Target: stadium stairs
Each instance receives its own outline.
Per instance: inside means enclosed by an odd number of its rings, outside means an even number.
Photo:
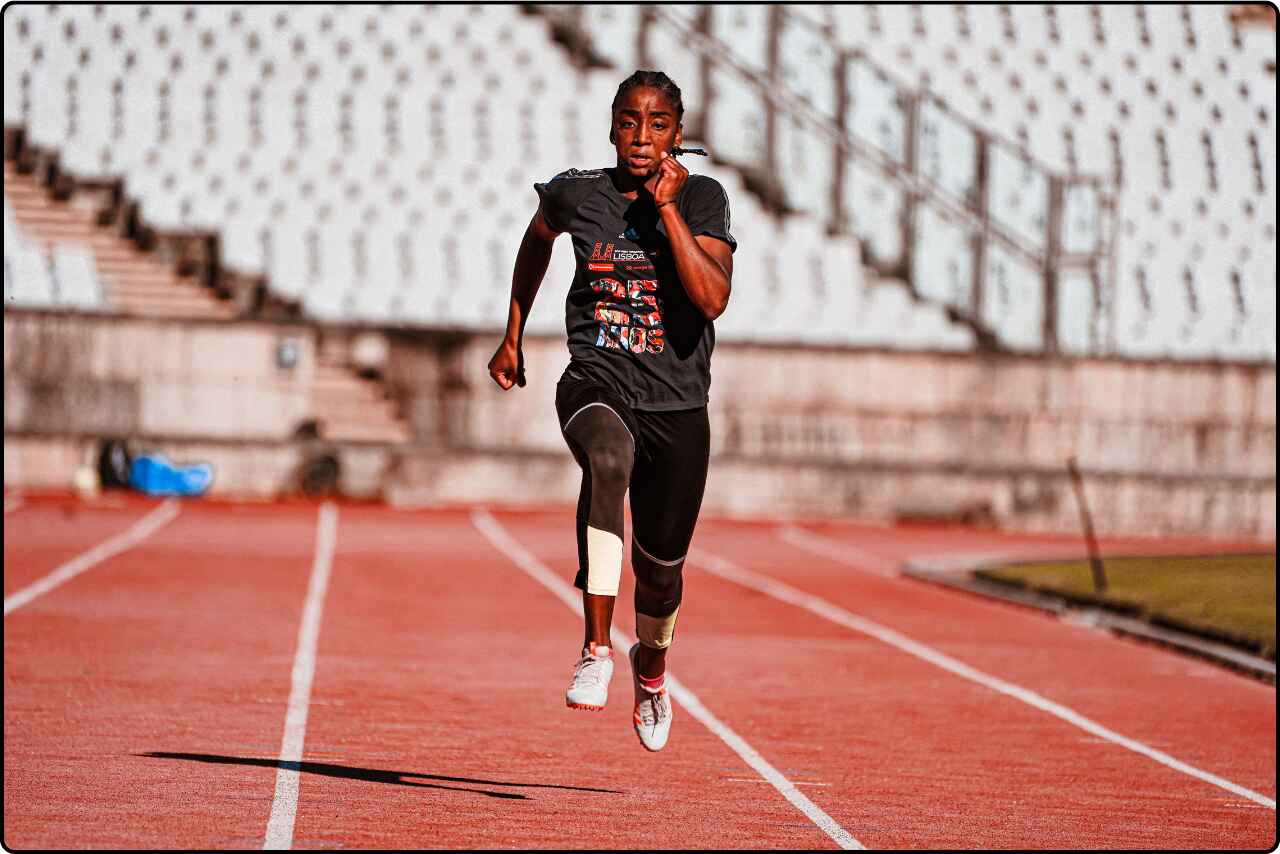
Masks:
[[[96,211],[75,196],[63,201],[56,200],[38,183],[34,175],[20,172],[15,162],[6,160],[4,167],[4,191],[13,206],[16,219],[29,239],[47,252],[58,243],[79,243],[92,249],[97,271],[105,287],[105,300],[113,311],[163,317],[212,318],[230,319],[233,315],[233,307],[217,299],[199,284],[192,275],[181,275],[150,252],[143,251],[115,234],[111,226],[99,225]]]
[[[233,321],[246,313],[225,291],[220,295],[201,281],[201,270],[186,270],[155,248],[142,249],[136,240],[122,236],[123,205],[113,205],[89,190],[77,191],[73,182],[58,181],[59,193],[37,180],[38,170],[23,172],[16,157],[4,161],[4,193],[27,240],[49,253],[56,244],[77,244],[91,249],[95,267],[103,285],[106,312],[126,317],[135,316],[194,321]],[[362,376],[347,363],[345,351],[331,346],[320,353],[313,379],[311,416],[300,425],[299,436],[339,442],[404,444],[410,440],[410,431],[395,402],[376,376]]]

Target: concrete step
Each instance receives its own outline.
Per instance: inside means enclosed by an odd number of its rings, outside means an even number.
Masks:
[[[23,179],[12,180],[6,175],[4,186],[4,192],[15,206],[22,202],[26,202],[37,199],[42,201],[48,198],[47,194],[44,189],[27,182]]]
[[[383,386],[377,379],[368,379],[357,375],[353,370],[347,369],[336,371],[317,365],[313,375],[314,382],[321,384],[329,384],[337,386],[357,386],[370,389],[380,395],[382,394]]]
[[[109,293],[109,302],[113,308],[120,311],[154,316],[175,317],[231,318],[235,309],[200,299],[166,297],[162,298],[137,297],[131,296],[120,297]]]
[[[186,287],[174,280],[140,282],[135,280],[123,281],[111,279],[104,277],[104,281],[110,285],[111,292],[118,297],[125,298],[158,299],[171,297],[176,298],[204,300],[208,298],[205,294]]]
[[[358,386],[376,390],[381,392],[382,384],[376,380],[358,376],[353,370],[343,369],[339,371],[334,371],[318,364],[313,373],[314,382],[332,384],[342,386]]]
[[[93,218],[94,214],[81,208],[73,207],[61,202],[51,202],[43,198],[33,199],[31,204],[20,205],[13,203],[19,215],[37,222],[90,222]]]
[[[155,289],[150,290],[121,288],[109,285],[108,293],[114,303],[123,301],[177,304],[189,304],[196,307],[221,308],[221,304],[203,294],[176,287],[172,287],[167,290]]]
[[[150,286],[160,284],[169,285],[179,283],[180,279],[173,271],[147,266],[136,266],[128,268],[123,268],[108,266],[98,266],[98,271],[104,278],[108,278],[122,285],[136,284],[140,286]]]
[[[317,399],[313,394],[312,401],[312,410],[317,418],[336,422],[375,423],[383,422],[391,423],[399,421],[394,405],[387,402],[376,403],[353,400],[342,401]]]
[[[316,366],[312,384],[313,412],[322,425],[322,435],[330,439],[339,440],[405,443],[412,439],[407,423],[399,417],[397,403],[386,395],[385,387],[381,382],[357,376],[350,368],[330,362],[321,361]]]
[[[319,402],[340,406],[347,406],[349,402],[359,406],[376,407],[393,405],[394,401],[385,394],[385,390],[380,387],[370,388],[352,384],[341,384],[330,381],[312,381],[313,398]]]
[[[48,219],[69,215],[78,217],[87,213],[84,209],[72,204],[68,201],[56,199],[48,195],[42,189],[31,187],[26,188],[6,181],[5,192],[15,206]]]
[[[411,437],[408,428],[399,424],[370,424],[346,422],[330,422],[321,419],[321,435],[327,439],[334,440],[384,442],[401,443],[408,442]]]
[[[363,400],[355,396],[345,397],[328,397],[318,394],[313,388],[312,407],[316,414],[340,421],[397,421],[396,404],[391,400]]]
[[[221,302],[213,292],[189,281],[170,275],[164,278],[154,277],[140,279],[118,280],[110,280],[115,290],[123,294],[151,295],[152,294],[181,296],[187,298],[203,300],[212,303]]]
[[[92,235],[92,231],[86,226],[46,223],[36,226],[26,222],[20,216],[17,218],[19,227],[28,237],[42,243],[51,243],[62,242],[87,244]]]
[[[119,247],[137,253],[146,254],[130,239],[119,233],[114,225],[98,226],[91,238],[91,242],[96,246],[104,247]]]
[[[365,438],[401,437],[401,441],[408,439],[410,431],[406,425],[389,418],[359,418],[348,415],[315,412],[315,418],[318,424],[322,425],[321,432],[325,437],[350,437],[359,435]]]
[[[70,235],[79,240],[86,241],[92,236],[95,227],[92,223],[68,218],[39,218],[33,217],[19,209],[16,213],[15,218],[20,228],[32,234],[47,234]]]
[[[234,316],[218,314],[184,308],[164,307],[152,305],[125,305],[113,306],[111,310],[118,314],[133,317],[159,319],[217,321],[234,322]]]
[[[130,284],[107,278],[103,278],[113,299],[129,299],[152,300],[178,299],[195,301],[212,302],[209,297],[201,293],[182,288],[173,282],[162,283],[158,282],[143,284]]]
[[[112,309],[133,314],[169,317],[231,318],[238,314],[235,306],[220,301],[193,281],[179,277],[169,264],[150,253],[140,251],[131,241],[98,224],[91,205],[55,201],[32,177],[18,174],[10,162],[5,162],[4,187],[19,226],[28,237],[50,251],[55,243],[83,244],[94,253],[96,268],[105,285],[108,304]],[[360,405],[369,405],[368,398],[356,398]]]
[[[19,217],[24,217],[34,222],[70,222],[96,224],[99,213],[98,207],[55,200],[37,192],[30,193],[12,192],[12,188],[6,185],[5,193]]]
[[[98,267],[104,269],[109,267],[123,269],[153,268],[166,266],[154,258],[124,247],[105,247],[88,243],[89,250],[93,251]]]
[[[83,236],[69,237],[59,237],[57,241],[75,243],[85,246],[91,250],[99,261],[106,260],[118,261],[143,260],[149,263],[160,263],[151,255],[139,250],[126,240],[104,232],[96,227],[93,231],[86,232]],[[39,231],[23,228],[28,238],[46,245],[52,242]]]
[[[97,256],[96,261],[96,268],[103,275],[125,281],[141,281],[174,280],[178,278],[173,271],[157,267],[149,263],[134,261],[126,261],[104,260]]]

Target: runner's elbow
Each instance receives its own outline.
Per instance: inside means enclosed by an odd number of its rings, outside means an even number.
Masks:
[[[704,304],[699,306],[700,310],[709,321],[713,321],[723,314],[727,306],[729,295],[728,289],[724,289],[723,293],[714,295],[704,302]]]

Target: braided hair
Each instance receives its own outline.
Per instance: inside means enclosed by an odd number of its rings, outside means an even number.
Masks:
[[[612,109],[616,110],[618,103],[630,89],[645,87],[657,89],[670,100],[676,109],[677,119],[677,125],[681,123],[684,110],[680,88],[662,71],[637,70],[620,84],[612,104]]]

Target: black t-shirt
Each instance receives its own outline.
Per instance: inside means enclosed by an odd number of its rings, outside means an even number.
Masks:
[[[577,267],[566,301],[566,324],[571,361],[565,376],[592,379],[614,389],[633,409],[670,410],[705,407],[710,383],[709,361],[714,344],[714,327],[691,302],[677,274],[666,231],[651,198],[628,199],[615,189],[609,169],[582,171],[570,168],[544,184],[535,183],[545,220],[552,229],[571,233]],[[689,174],[675,201],[693,236],[711,235],[737,248],[729,229],[729,204],[721,184],[708,176]]]

